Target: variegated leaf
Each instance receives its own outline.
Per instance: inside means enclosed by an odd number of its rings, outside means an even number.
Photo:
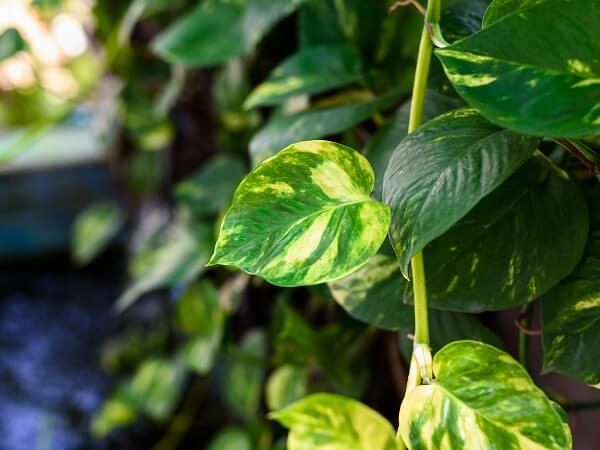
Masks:
[[[489,345],[474,341],[457,341],[446,346],[435,355],[433,365],[435,379],[430,384],[418,386],[407,395],[401,406],[399,421],[401,435],[410,450],[457,450],[474,449],[531,450],[567,450],[572,448],[570,431],[556,407],[533,382],[527,372],[509,355]]]
[[[544,0],[514,12],[479,32],[450,46],[437,50],[436,54],[444,66],[447,75],[460,95],[469,103],[477,108],[489,120],[501,126],[530,135],[576,137],[600,133],[600,61],[597,57],[600,52],[600,3],[595,0]]]
[[[318,46],[305,49],[291,56],[275,69],[266,80],[255,88],[244,104],[245,108],[252,108],[263,105],[273,105],[278,104],[293,96],[304,94],[314,94],[347,85],[358,80],[361,75],[361,60],[356,51],[349,47],[338,45],[332,46]]]
[[[531,156],[539,140],[497,128],[472,109],[461,109],[449,112],[430,121],[403,139],[393,153],[385,174],[383,186],[383,199],[392,209],[390,239],[400,262],[401,270],[406,274],[412,257],[434,239],[441,235],[466,214],[485,196],[501,184]]]
[[[388,421],[373,410],[355,400],[337,395],[321,393],[309,396],[285,408],[269,415],[290,430],[288,437],[287,450],[401,450],[401,446],[396,443],[394,431]]]
[[[579,379],[586,383],[593,385],[600,383],[600,221],[600,190],[596,189],[588,196],[591,216],[590,231],[584,257],[573,273],[556,287],[543,296],[544,347],[545,351],[544,360],[545,367],[550,370],[561,372]]]
[[[363,156],[348,147],[327,141],[306,141],[289,146],[274,157],[264,162],[246,177],[236,191],[233,202],[225,216],[214,253],[209,264],[234,265],[251,274],[259,275],[273,284],[284,286],[310,285],[337,279],[357,269],[375,253],[385,238],[390,218],[389,207],[370,198],[374,180],[372,168]]]

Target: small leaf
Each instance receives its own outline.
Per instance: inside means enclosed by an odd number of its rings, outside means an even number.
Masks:
[[[155,39],[152,43],[154,51],[170,63],[180,63],[195,67],[203,67],[221,64],[229,59],[249,52],[279,20],[292,13],[302,0],[208,0],[200,2],[190,13],[183,16]]]
[[[247,172],[242,162],[236,159],[221,156],[215,158],[205,165],[196,173],[176,185],[175,190],[175,198],[196,216],[204,216],[217,214],[230,204],[237,186]]]
[[[252,446],[250,438],[247,432],[242,429],[231,427],[219,432],[208,444],[207,450],[252,450]]]
[[[578,137],[600,133],[600,60],[596,57],[600,52],[600,4],[595,0],[545,0],[515,11],[479,32],[450,46],[435,51],[441,61],[448,77],[460,95],[490,121],[500,126],[526,134],[539,136]]]
[[[175,320],[180,330],[190,337],[181,350],[189,367],[201,374],[206,374],[212,369],[222,340],[225,315],[220,305],[218,292],[212,283],[207,280],[203,280],[190,287],[178,302],[175,309]]]
[[[308,388],[308,373],[306,369],[288,365],[284,365],[276,369],[270,376],[267,381],[266,388],[266,403],[269,410],[276,410],[281,409],[302,398],[307,394]]]
[[[600,383],[600,342],[598,338],[600,333],[600,192],[596,187],[588,197],[591,215],[590,231],[584,257],[572,274],[543,296],[544,351],[544,364],[546,369],[560,372],[579,379],[584,382],[594,386]]]
[[[0,62],[12,56],[18,52],[22,51],[27,49],[27,44],[22,37],[18,30],[14,28],[8,28],[0,34]]]
[[[292,145],[262,164],[246,177],[236,191],[232,205],[225,215],[215,251],[209,264],[234,265],[251,274],[259,275],[271,283],[282,286],[310,285],[337,279],[357,269],[377,250],[385,238],[389,221],[389,210],[386,205],[368,198],[373,186],[373,172],[365,158],[350,148],[327,141],[308,141]]]
[[[89,206],[78,215],[73,226],[72,247],[72,253],[74,261],[79,265],[84,265],[90,262],[101,253],[115,236],[122,226],[124,222],[124,218],[123,214],[118,206],[109,202],[99,202]]]
[[[267,342],[266,334],[261,329],[252,329],[245,334],[238,350],[234,355],[225,375],[224,384],[224,395],[226,403],[235,414],[250,422],[254,421],[257,417],[261,399],[263,381],[265,373]]]
[[[399,421],[401,435],[410,450],[437,450],[441,448],[452,450],[499,448],[506,449],[564,450],[573,448],[570,433],[562,417],[540,389],[535,386],[528,373],[509,355],[491,346],[473,341],[457,341],[446,346],[435,355],[433,365],[435,379],[431,384],[418,386],[407,395],[401,406]]]
[[[93,416],[90,427],[93,436],[100,439],[105,437],[113,431],[131,424],[135,421],[136,415],[136,411],[135,406],[131,404],[128,400],[122,389],[117,389],[114,393],[110,394],[106,399],[99,410]]]
[[[394,104],[399,98],[398,93],[393,92],[385,95],[358,103],[334,107],[311,109],[290,115],[274,114],[265,126],[254,135],[250,143],[250,151],[253,163],[256,164],[276,154],[279,149],[299,141],[311,139],[316,139],[342,132],[370,118],[373,114]]]
[[[288,437],[288,450],[303,450],[308,449],[321,450],[400,450],[400,446],[396,444],[395,434],[389,422],[373,410],[355,400],[332,394],[321,393],[312,395],[270,415],[274,419],[290,430]]]
[[[264,82],[257,86],[245,102],[245,108],[254,108],[258,106],[279,104],[290,97],[298,95],[316,94],[335,88],[339,88],[357,81],[361,75],[361,59],[353,49],[343,46],[318,46],[304,49],[288,58],[275,69]]]
[[[475,312],[504,309],[531,301],[545,293],[573,270],[581,258],[587,237],[588,215],[584,197],[576,184],[549,173],[532,159],[501,186],[485,198],[468,214],[445,234],[432,242],[424,251],[428,293],[431,305],[438,308],[464,312]]]
[[[117,301],[116,308],[121,311],[133,304],[139,297],[150,291],[171,286],[184,285],[190,282],[206,269],[204,265],[208,262],[213,241],[213,228],[205,224],[189,223],[180,220],[176,220],[154,237],[147,248],[143,248],[139,253],[135,255],[131,263],[135,269],[132,280],[124,292]]]
[[[403,273],[407,274],[411,258],[435,238],[441,235],[466,214],[485,196],[497,187],[530,158],[537,144],[537,139],[523,136],[496,127],[488,122],[473,109],[462,109],[449,112],[427,123],[403,139],[394,152],[385,174],[383,188],[383,199],[392,209],[392,221],[390,229],[390,239],[398,256]]]

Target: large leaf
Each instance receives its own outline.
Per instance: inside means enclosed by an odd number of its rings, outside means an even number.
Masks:
[[[466,214],[484,197],[503,182],[531,156],[537,144],[537,139],[523,136],[496,127],[484,119],[474,109],[462,109],[447,113],[429,122],[403,139],[393,154],[385,174],[383,188],[383,199],[392,209],[390,237],[401,266],[403,273],[407,273],[411,258],[435,238],[441,235]]]
[[[204,166],[196,173],[176,185],[175,190],[175,198],[196,216],[204,216],[218,213],[229,205],[237,186],[247,172],[242,162],[237,159],[221,156],[214,159]]]
[[[448,345],[435,355],[433,365],[435,379],[429,385],[422,385],[409,392],[401,406],[399,421],[399,430],[410,450],[518,449],[539,450],[564,450],[572,448],[570,432],[554,405],[533,382],[527,372],[509,355],[488,345],[473,341],[459,341]]]
[[[86,207],[77,217],[73,226],[73,230],[71,251],[74,261],[80,265],[84,265],[88,263],[101,253],[115,236],[122,226],[125,218],[120,208],[112,202],[99,202]]]
[[[596,385],[600,383],[600,314],[600,191],[596,189],[589,197],[591,216],[590,232],[583,260],[571,275],[543,297],[544,346],[545,350],[544,364],[547,369],[564,373],[577,378],[589,384]]]
[[[272,72],[266,80],[255,88],[244,104],[245,108],[253,108],[258,106],[278,104],[293,96],[304,94],[315,94],[350,84],[358,80],[361,75],[361,61],[359,55],[351,48],[334,44],[333,46],[319,46],[304,49],[288,58],[276,68]]]
[[[144,294],[154,290],[171,286],[184,285],[191,282],[196,277],[205,270],[205,265],[208,261],[213,243],[213,232],[212,227],[204,224],[192,223],[176,220],[157,235],[147,247],[142,249],[132,260],[134,271],[132,280],[117,302],[117,309],[122,310],[128,307]]]
[[[501,126],[531,135],[574,137],[600,133],[600,60],[596,57],[600,52],[600,5],[596,0],[547,0],[538,2],[531,7],[520,9],[479,32],[450,46],[436,51],[449,78],[461,96],[491,121]]]
[[[288,437],[288,450],[303,450],[308,449],[321,450],[399,450],[400,446],[396,444],[395,434],[389,422],[367,406],[355,400],[332,394],[321,393],[312,395],[270,415],[274,419],[290,430]]]
[[[493,0],[485,12],[482,23],[483,27],[489,26],[506,16],[522,8],[530,6],[536,3],[542,2],[547,0]]]
[[[181,350],[188,365],[194,370],[201,374],[206,374],[212,369],[222,340],[225,315],[219,301],[219,293],[211,282],[206,279],[191,286],[177,303],[175,310],[175,320],[180,330],[190,337]]]
[[[257,274],[273,284],[284,286],[311,285],[339,278],[357,269],[375,253],[385,238],[390,216],[389,207],[369,198],[373,185],[373,172],[365,158],[357,152],[345,146],[325,141],[308,141],[292,145],[262,164],[246,177],[236,191],[232,205],[225,215],[214,253],[209,264],[234,265],[251,274]]]
[[[407,135],[410,107],[410,98],[400,107],[389,122],[379,128],[368,144],[365,150],[365,154],[373,167],[375,175],[374,197],[380,199],[382,195],[382,190],[384,174],[394,150],[398,145]],[[464,102],[458,98],[450,97],[427,89],[423,111],[423,120],[427,121],[451,110],[464,106]]]
[[[177,21],[155,39],[152,44],[155,52],[168,61],[198,67],[217,65],[229,59],[249,52],[276,23],[295,9],[303,0],[207,0],[199,2],[197,7]]]
[[[428,292],[431,304],[437,308],[468,312],[504,309],[533,300],[546,292],[572,271],[581,258],[587,237],[588,221],[587,209],[582,192],[574,183],[545,172],[535,160],[525,165],[499,188],[485,198],[466,216],[447,232],[428,246],[424,253]]]
[[[311,139],[316,139],[344,131],[364,121],[372,116],[377,112],[392,105],[400,97],[396,91],[383,96],[357,103],[335,107],[311,109],[290,115],[280,114],[274,114],[266,125],[255,134],[250,143],[250,151],[254,165],[274,155],[282,148],[296,142]]]

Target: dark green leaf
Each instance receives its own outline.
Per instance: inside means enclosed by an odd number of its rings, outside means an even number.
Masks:
[[[485,198],[466,216],[447,232],[428,246],[424,253],[428,292],[431,304],[437,308],[468,312],[504,309],[533,300],[546,292],[572,271],[581,259],[587,235],[588,219],[586,204],[580,189],[572,182],[544,172],[534,160],[525,165],[499,188]]]
[[[152,44],[155,52],[168,61],[196,67],[210,66],[220,64],[232,58],[249,52],[276,23],[296,9],[302,0],[206,0],[198,3],[197,7],[172,25],[155,39]]]
[[[18,52],[26,49],[27,45],[21,35],[17,30],[13,28],[9,28],[4,31],[0,34],[0,61],[8,58],[12,56]]]
[[[375,175],[375,185],[373,195],[375,198],[380,199],[382,195],[382,189],[384,174],[394,150],[407,134],[410,105],[410,100],[407,100],[397,111],[389,122],[379,128],[377,132],[369,142],[365,150],[365,154],[373,167]],[[454,109],[465,105],[460,99],[449,97],[431,90],[427,90],[423,112],[423,121],[427,121],[453,109]]]
[[[560,372],[577,378],[589,384],[600,385],[600,314],[600,191],[596,189],[588,196],[591,214],[590,230],[584,258],[572,274],[543,297],[544,346],[545,350],[544,364],[547,369]]]
[[[441,235],[466,214],[485,196],[501,184],[531,156],[537,144],[538,139],[525,137],[496,127],[485,120],[474,109],[462,109],[447,113],[427,123],[406,137],[395,150],[385,174],[383,189],[383,200],[392,208],[392,221],[390,229],[390,238],[401,265],[403,273],[407,274],[411,258],[435,238]]]
[[[238,187],[232,205],[226,213],[211,264],[233,265],[251,274],[256,274],[277,285],[292,286],[316,284],[342,277],[358,268],[378,249],[385,237],[389,222],[389,209],[383,203],[372,200],[369,196],[373,185],[372,169],[364,157],[350,148],[327,141],[306,141],[290,146],[256,168]]]
[[[376,98],[358,103],[328,108],[316,108],[289,115],[279,114],[274,114],[266,125],[255,134],[250,143],[250,151],[254,165],[274,155],[281,149],[293,143],[305,140],[320,138],[342,132],[368,119],[377,112],[394,104],[399,98],[398,93],[394,92]]]
[[[473,341],[458,341],[446,346],[435,355],[433,365],[435,379],[430,384],[418,386],[407,394],[402,404],[399,419],[399,432],[409,448],[423,450],[507,449],[516,450],[568,450],[573,447],[569,428],[543,391],[535,386],[528,373],[510,355],[488,345]]]
[[[361,75],[361,60],[357,53],[351,48],[343,46],[319,46],[307,48],[289,57],[272,72],[266,80],[255,88],[244,104],[246,108],[253,108],[257,106],[278,104],[293,96],[304,94],[315,94],[335,88],[343,87],[358,80]]]
[[[518,10],[533,5],[533,4],[545,1],[546,0],[493,0],[486,11],[483,20],[483,27],[489,26],[506,16],[517,11]]]
[[[493,123],[527,134],[539,136],[576,137],[600,133],[600,61],[597,57],[600,52],[600,5],[596,0],[545,0],[511,14],[478,33],[436,52],[444,67],[447,75],[460,95]]]
[[[175,198],[196,216],[204,216],[216,214],[230,205],[236,187],[247,172],[243,164],[240,160],[222,156],[218,156],[205,165],[196,173],[176,185],[175,190]]]
[[[320,393],[312,395],[291,405],[284,409],[271,414],[271,417],[290,430],[288,437],[288,450],[330,450],[400,450],[400,445],[396,444],[395,433],[389,422],[373,410],[355,400],[331,394]]]
[[[441,23],[441,28],[444,38],[449,42],[461,39],[475,33],[481,29],[483,17],[491,0],[445,0],[442,2]]]

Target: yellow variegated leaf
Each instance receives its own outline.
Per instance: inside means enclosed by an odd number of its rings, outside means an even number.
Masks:
[[[387,205],[369,198],[374,182],[373,170],[365,158],[351,148],[328,141],[306,141],[291,145],[260,165],[244,179],[237,189],[231,206],[225,215],[215,251],[209,264],[234,265],[251,274],[257,274],[273,284],[284,286],[311,285],[339,278],[357,269],[376,252],[385,238],[390,219],[390,212]]]
[[[558,409],[533,382],[527,372],[509,355],[489,345],[474,341],[457,341],[446,346],[435,355],[433,366],[435,379],[428,385],[419,386],[408,394],[401,407],[399,421],[401,435],[410,450],[565,450],[572,448],[570,431]]]

